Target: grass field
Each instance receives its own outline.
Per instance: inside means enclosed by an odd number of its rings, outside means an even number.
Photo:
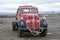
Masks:
[[[14,19],[16,18],[0,18],[0,23],[1,21],[0,26],[0,40],[60,40],[60,17],[49,17],[47,18],[48,26],[48,32],[46,37],[38,37],[40,36],[36,37],[38,36],[34,37],[32,36],[30,37],[26,36],[28,37],[19,38],[17,34],[17,31],[13,32],[12,29],[12,21],[16,20]]]
[[[5,15],[0,15],[0,18],[9,18],[16,17],[16,14],[9,14]],[[40,17],[44,16],[49,17],[56,17],[60,16],[60,14],[41,14]]]

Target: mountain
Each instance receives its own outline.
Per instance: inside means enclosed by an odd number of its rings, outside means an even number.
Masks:
[[[41,11],[38,13],[43,14],[60,14],[60,11]]]
[[[60,11],[39,11],[40,14],[60,14]],[[0,14],[16,14],[16,12],[0,12]]]
[[[1,15],[6,14],[16,14],[16,12],[0,12]]]

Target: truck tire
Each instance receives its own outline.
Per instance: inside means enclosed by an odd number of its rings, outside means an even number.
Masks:
[[[43,27],[44,28],[42,33],[40,33],[41,38],[42,37],[45,37],[47,34],[47,29],[48,25],[46,21],[44,20],[40,20],[41,24],[40,23],[41,27]],[[46,22],[46,24],[42,24],[45,22]]]
[[[17,29],[16,26],[17,28],[16,22],[12,22],[12,27],[13,31],[17,31]]]
[[[23,20],[19,20],[18,23],[18,28],[22,28],[26,28],[26,22]],[[20,29],[20,32],[18,32],[18,36],[21,37],[25,36],[24,35],[24,30],[22,29]],[[22,21],[24,25],[21,25],[21,23]]]
[[[42,34],[41,32],[40,35],[41,37],[45,37],[47,34],[47,30],[43,30]]]
[[[23,37],[23,32],[21,30],[19,33],[18,31],[18,36],[21,37]]]

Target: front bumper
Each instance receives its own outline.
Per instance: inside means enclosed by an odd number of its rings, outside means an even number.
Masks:
[[[41,28],[37,28],[33,29],[35,28],[30,28],[31,30],[35,30],[38,31],[43,29],[42,28],[44,29],[42,30],[48,30],[46,29],[48,28],[39,27]],[[30,32],[28,28],[19,28],[21,31]]]

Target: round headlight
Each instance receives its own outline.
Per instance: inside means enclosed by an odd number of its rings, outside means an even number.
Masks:
[[[23,20],[25,18],[21,17],[20,16],[20,20]]]

